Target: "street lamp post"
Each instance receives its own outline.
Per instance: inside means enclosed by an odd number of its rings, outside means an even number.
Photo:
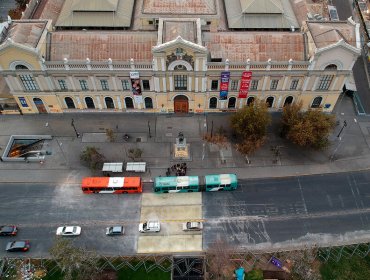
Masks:
[[[343,125],[340,131],[337,136],[337,138],[340,138],[340,136],[343,130],[347,125],[346,119],[345,121],[344,119]]]
[[[151,134],[150,121],[148,121],[148,125],[149,137],[150,139],[152,137]]]
[[[339,138],[338,144],[330,158],[331,161],[334,161],[335,155],[339,148],[341,144],[341,135],[344,129],[347,125],[346,119],[345,121],[344,119],[343,125],[337,136],[338,140]]]
[[[76,137],[79,138],[80,136],[80,134],[78,133],[76,128],[74,124],[74,119],[72,118],[71,122],[71,126],[72,126],[76,134]]]
[[[60,143],[57,137],[58,136],[53,136],[54,132],[52,128],[48,122],[46,122],[45,125],[45,127],[48,127],[52,133],[52,138],[53,137],[55,137],[55,139],[59,148],[61,152],[65,162],[68,167],[68,161],[66,156],[62,148],[62,143]]]

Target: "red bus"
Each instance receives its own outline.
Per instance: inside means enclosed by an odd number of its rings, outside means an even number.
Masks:
[[[124,193],[142,193],[142,182],[140,177],[87,177],[83,178],[81,187],[83,192],[88,194],[93,193],[113,193],[117,194]]]

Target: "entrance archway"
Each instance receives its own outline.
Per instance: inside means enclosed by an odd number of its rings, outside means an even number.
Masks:
[[[42,114],[46,114],[47,112],[46,108],[43,102],[40,98],[33,98],[34,104],[35,104],[37,108],[39,113]]]
[[[188,113],[189,107],[189,102],[187,97],[183,95],[179,95],[174,98],[174,112],[177,113]]]

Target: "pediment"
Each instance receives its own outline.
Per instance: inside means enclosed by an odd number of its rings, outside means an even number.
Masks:
[[[10,39],[8,39],[0,45],[0,54],[6,50],[11,49],[15,49],[20,51],[21,52],[25,52],[33,54],[37,56],[39,55],[38,51],[36,49],[26,46],[27,45],[17,43]]]
[[[184,39],[180,36],[177,37],[177,38],[168,42],[161,44],[158,45],[152,48],[153,55],[155,53],[172,52],[176,50],[177,49],[182,49],[186,51],[186,52],[199,53],[207,54],[207,48],[203,46],[194,43],[186,40]]]
[[[327,52],[331,52],[336,49],[339,48],[347,50],[349,53],[359,55],[361,54],[361,50],[360,49],[353,46],[344,41],[344,39],[342,39],[337,42],[337,43],[320,48],[317,48],[315,53],[317,54],[321,54]]]

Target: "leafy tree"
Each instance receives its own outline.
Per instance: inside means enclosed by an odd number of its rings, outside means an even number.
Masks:
[[[22,15],[22,11],[18,8],[14,9],[9,10],[8,14],[11,18],[11,19],[15,20],[20,19]]]
[[[99,153],[99,149],[93,146],[87,146],[82,152],[80,156],[80,160],[86,163],[90,169],[94,171],[101,168],[104,162],[105,158],[102,154]]]
[[[291,104],[284,107],[282,117],[282,125],[281,130],[282,136],[296,144],[303,147],[308,147],[320,150],[326,148],[329,144],[328,136],[335,126],[335,117],[324,113],[318,110],[309,110],[305,112],[301,112],[302,102],[297,104]]]
[[[262,101],[258,101],[248,106],[237,111],[231,118],[231,125],[233,132],[236,136],[238,143],[236,146],[237,150],[246,155],[252,154],[254,151],[263,145],[266,139],[266,135],[267,127],[271,122],[271,118],[268,112],[267,105]]]
[[[116,135],[115,135],[113,130],[111,129],[107,129],[105,130],[106,134],[106,135],[110,142],[115,142],[116,140]]]
[[[211,275],[210,279],[221,280],[226,279],[230,279],[230,276],[233,275],[234,267],[230,260],[233,251],[231,246],[224,241],[225,240],[218,239],[210,248],[206,254],[206,259],[208,267],[208,270]]]
[[[253,269],[252,271],[248,272],[246,276],[246,280],[264,280],[263,273],[263,271],[259,269]]]
[[[58,265],[64,275],[64,280],[81,279],[93,279],[100,273],[98,267],[98,258],[95,252],[91,252],[79,247],[75,247],[70,240],[62,238],[57,238],[53,245],[49,251],[52,258]]]
[[[143,152],[142,150],[138,148],[133,148],[135,149],[129,149],[128,153],[129,151],[128,157],[134,161],[142,156]]]

